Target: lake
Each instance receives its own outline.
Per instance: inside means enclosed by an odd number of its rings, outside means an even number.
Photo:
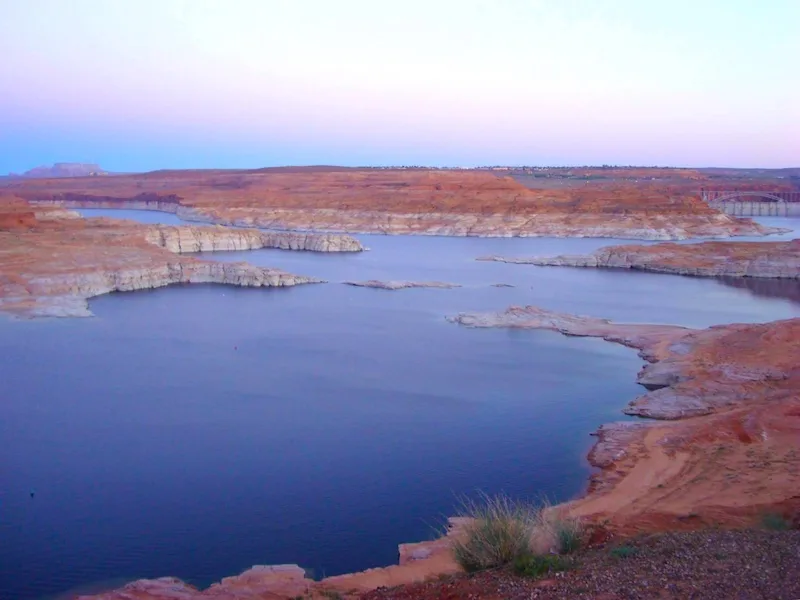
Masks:
[[[641,361],[632,350],[594,339],[569,338],[545,331],[471,330],[446,322],[444,317],[461,311],[501,310],[512,304],[527,304],[626,321],[675,323],[698,327],[735,321],[754,322],[800,316],[797,282],[727,281],[630,272],[538,267],[474,261],[485,254],[522,255],[589,251],[615,240],[357,236],[372,250],[358,254],[321,254],[272,250],[202,255],[213,260],[242,260],[324,278],[332,283],[283,289],[243,289],[210,285],[182,286],[99,297],[90,303],[96,318],[29,321],[0,320],[0,377],[4,412],[0,425],[0,598],[19,600],[54,597],[76,587],[172,574],[202,587],[255,564],[298,563],[319,577],[395,563],[398,543],[432,538],[465,494],[504,491],[516,497],[564,500],[582,492],[590,472],[585,456],[598,425],[625,417],[619,411],[643,390],[634,383]],[[340,285],[341,280],[372,279],[446,280],[464,287],[389,291]],[[172,214],[113,210],[114,216],[175,222]]]

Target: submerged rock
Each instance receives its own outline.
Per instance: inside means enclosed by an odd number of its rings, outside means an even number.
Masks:
[[[347,281],[343,283],[352,286],[363,287],[367,287],[390,290],[394,290],[410,288],[438,288],[447,289],[460,287],[462,285],[436,281],[420,281],[422,282],[392,280],[388,281],[370,280],[364,281]]]

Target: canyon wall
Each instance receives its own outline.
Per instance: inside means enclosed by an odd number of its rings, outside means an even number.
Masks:
[[[344,234],[327,234],[284,232],[267,232],[254,229],[237,229],[218,226],[214,227],[201,227],[156,225],[149,228],[145,236],[147,241],[176,253],[185,253],[215,251],[230,251],[253,250],[267,248],[321,252],[359,252],[365,250],[360,242],[351,236]]]
[[[460,236],[509,236],[608,237],[661,240],[767,234],[774,231],[750,220],[728,216],[710,207],[684,185],[656,184],[652,182],[621,182],[590,185],[579,181],[558,189],[532,189],[509,177],[499,177],[487,172],[430,170],[311,170],[197,171],[165,171],[126,176],[18,181],[5,184],[9,192],[37,203],[59,203],[67,207],[143,208],[172,212],[187,220],[280,230],[342,231],[355,233],[412,234]]]

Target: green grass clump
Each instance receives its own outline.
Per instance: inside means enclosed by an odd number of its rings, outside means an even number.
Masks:
[[[560,555],[555,554],[539,555],[530,554],[517,557],[514,562],[514,570],[516,574],[527,577],[538,578],[553,573],[568,570],[571,566],[571,562],[566,558]]]
[[[776,513],[766,513],[762,515],[761,520],[762,527],[769,530],[776,531],[785,531],[791,529],[791,523],[780,514]]]
[[[454,558],[465,571],[474,572],[504,566],[519,560],[529,560],[530,556],[543,556],[554,553],[569,553],[579,549],[582,537],[582,527],[578,520],[561,518],[556,511],[546,504],[539,506],[515,501],[504,495],[490,496],[482,495],[478,501],[464,501],[461,515],[471,519],[464,527],[462,534],[453,540]]]
[[[463,538],[456,539],[453,544],[454,558],[465,571],[474,572],[497,567],[511,563],[517,558],[530,552],[531,535],[534,529],[537,517],[537,511],[528,505],[517,502],[503,495],[492,496],[483,496],[480,502],[464,501],[464,515],[474,520],[466,525]]]
[[[550,524],[554,531],[558,546],[557,550],[563,554],[569,554],[575,552],[580,549],[582,543],[583,533],[583,528],[580,522],[576,519],[554,519]]]
[[[626,559],[635,556],[639,553],[639,549],[635,547],[631,546],[620,546],[613,548],[610,552],[611,556],[617,559]]]

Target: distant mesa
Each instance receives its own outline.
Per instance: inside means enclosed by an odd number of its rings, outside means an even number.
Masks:
[[[82,163],[61,162],[55,163],[51,166],[37,166],[21,174],[10,173],[8,177],[31,178],[53,178],[74,177],[95,176],[106,175],[110,174],[97,164],[91,163]]]

